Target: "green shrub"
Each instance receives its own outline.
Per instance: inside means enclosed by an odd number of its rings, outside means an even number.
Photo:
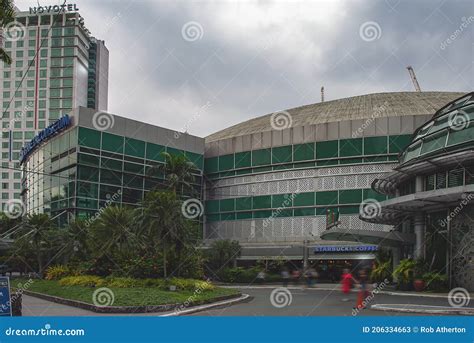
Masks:
[[[58,282],[62,286],[74,286],[95,287],[101,287],[106,285],[106,281],[102,278],[97,276],[89,275],[84,275],[80,276],[71,276],[63,278]]]
[[[68,276],[72,276],[72,271],[67,266],[63,265],[54,265],[56,266],[52,266],[47,269],[45,278],[48,280],[58,280]]]
[[[423,275],[423,280],[425,281],[426,287],[427,290],[432,291],[438,292],[445,291],[448,289],[448,279],[447,275],[435,272],[429,272],[424,274]]]

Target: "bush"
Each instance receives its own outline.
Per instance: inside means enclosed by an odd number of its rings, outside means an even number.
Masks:
[[[169,290],[169,286],[176,286],[177,290],[195,291],[199,289],[202,291],[207,291],[214,290],[215,286],[211,283],[206,281],[191,279],[172,278],[168,280],[164,279],[137,279],[125,277],[111,277],[103,278],[92,275],[83,275],[81,276],[71,276],[63,278],[58,282],[62,286],[73,286],[96,287],[129,288],[157,288],[163,290]]]
[[[84,275],[80,276],[71,276],[63,278],[58,282],[62,286],[74,286],[95,287],[101,287],[106,285],[106,281],[102,278],[97,276],[89,275]]]
[[[432,291],[438,292],[445,291],[448,289],[448,279],[447,275],[435,272],[430,272],[423,274],[423,280],[425,281],[427,290]]]
[[[45,278],[48,280],[58,280],[63,278],[69,276],[73,275],[71,270],[67,266],[63,265],[54,265],[56,266],[52,266],[47,269]]]

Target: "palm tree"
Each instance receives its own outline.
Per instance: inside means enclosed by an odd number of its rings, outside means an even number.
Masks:
[[[156,172],[163,174],[167,183],[167,187],[175,193],[183,194],[186,191],[192,189],[192,184],[195,178],[191,171],[197,167],[183,154],[173,155],[167,152],[162,152],[161,154],[165,160],[165,164],[160,164],[150,169],[148,174],[151,176],[156,175]]]
[[[163,269],[164,277],[167,277],[167,258],[168,252],[171,246],[175,246],[178,257],[183,247],[186,237],[186,227],[185,219],[181,212],[181,202],[177,197],[175,192],[165,191],[152,191],[147,194],[138,211],[138,224],[151,249],[156,249],[157,245],[161,247],[163,258]]]
[[[4,37],[3,30],[5,26],[14,21],[15,17],[15,11],[14,6],[12,0],[0,0],[0,42],[2,43],[0,46],[0,60],[10,65],[12,62],[11,58],[3,48]]]
[[[47,214],[35,214],[28,215],[20,225],[21,227],[15,238],[15,254],[25,260],[34,261],[37,265],[36,269],[39,276],[42,276],[47,266],[55,261],[63,250],[64,244],[64,237],[63,230],[57,228],[52,222],[50,218]]]
[[[93,223],[90,228],[90,246],[94,248],[95,252],[102,256],[107,254],[108,256],[125,255],[133,251],[137,244],[137,237],[133,223],[133,211],[127,207],[109,206],[102,211],[97,219]]]
[[[69,256],[71,257],[75,256],[80,260],[85,260],[88,258],[89,248],[88,244],[89,234],[89,228],[84,220],[76,218],[74,221],[70,222],[67,228],[67,243],[69,246]]]

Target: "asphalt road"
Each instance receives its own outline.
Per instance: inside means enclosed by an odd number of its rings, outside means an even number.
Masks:
[[[273,297],[276,306],[272,305],[271,298],[272,291],[279,286],[264,288],[241,288],[240,291],[245,294],[249,294],[251,298],[245,302],[229,306],[201,311],[190,315],[199,316],[328,316],[352,316],[356,300],[356,293],[351,293],[349,297],[343,296],[338,287],[333,291],[310,289],[289,289],[290,295],[280,295],[280,297]],[[23,316],[115,316],[118,314],[100,314],[74,307],[59,304],[37,298],[23,295]],[[437,298],[417,296],[407,296],[376,294],[369,303],[367,309],[362,310],[355,315],[371,315],[378,316],[423,315],[421,314],[371,310],[369,305],[380,304],[412,304],[438,306],[449,306],[448,300],[444,298]],[[119,314],[119,316],[158,316],[162,313],[146,313],[144,314]],[[469,307],[474,307],[474,300],[470,300]],[[342,300],[348,297],[348,301]]]
[[[275,302],[279,308],[272,305],[271,299],[272,288],[260,289],[253,288],[251,289],[241,289],[242,293],[248,294],[253,298],[246,302],[237,304],[227,307],[212,309],[192,314],[195,316],[353,316],[353,308],[356,303],[356,293],[351,293],[348,297],[344,296],[338,289],[334,291],[320,290],[290,289],[291,295],[291,304],[283,294],[280,298],[280,302]],[[360,311],[355,315],[370,316],[379,316],[387,315],[391,316],[410,315],[422,315],[424,314],[378,311],[369,309],[370,305],[377,304],[413,304],[437,306],[449,306],[447,298],[435,298],[416,296],[400,296],[381,294],[376,294],[373,299],[369,302],[368,308]],[[471,300],[470,306],[474,306],[474,300]],[[344,298],[349,298],[349,301],[343,301]]]

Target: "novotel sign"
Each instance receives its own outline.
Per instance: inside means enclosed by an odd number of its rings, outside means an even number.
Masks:
[[[70,117],[67,115],[65,115],[58,120],[41,131],[28,143],[21,149],[20,154],[20,163],[23,163],[24,161],[34,149],[40,145],[40,144],[54,136],[65,129],[70,126],[72,122]]]
[[[373,252],[378,250],[378,246],[371,245],[367,245],[365,246],[319,246],[314,248],[314,253],[331,252]]]
[[[64,4],[60,5],[41,6],[37,7],[30,7],[29,10],[30,14],[36,14],[51,13],[72,12],[79,11],[79,10],[76,4]]]

